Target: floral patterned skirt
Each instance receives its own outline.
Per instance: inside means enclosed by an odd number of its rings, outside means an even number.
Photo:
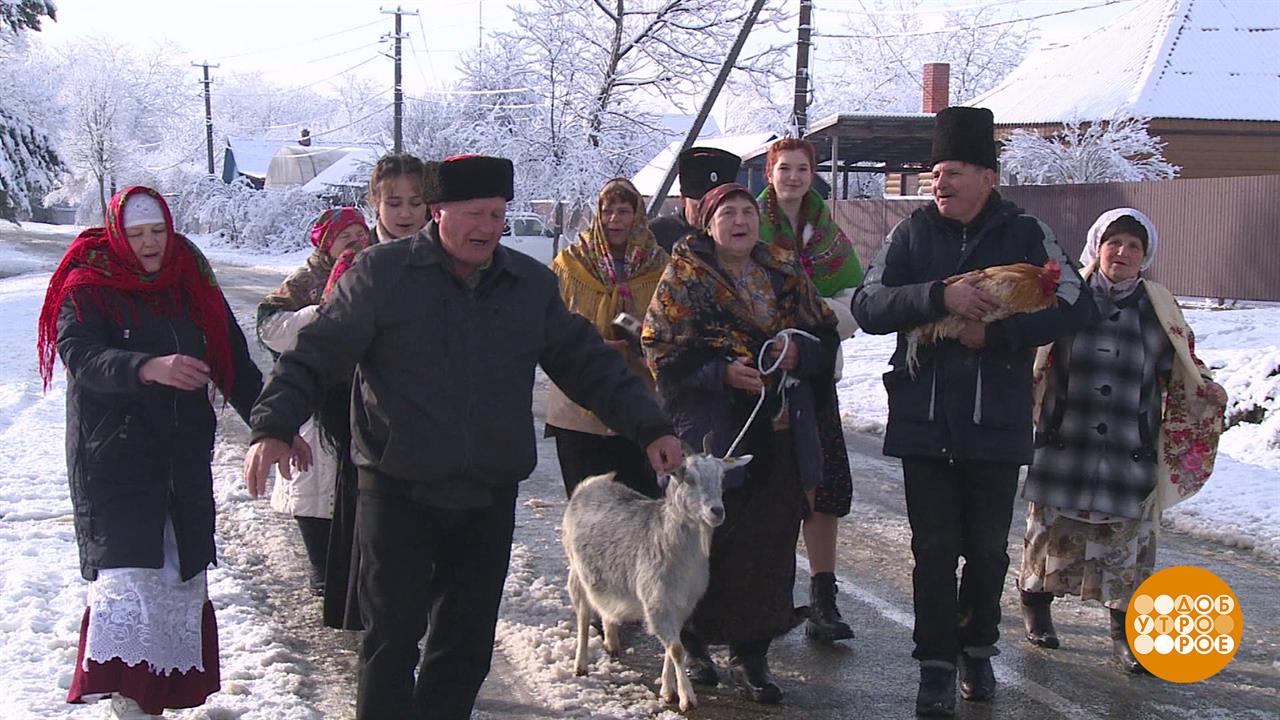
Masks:
[[[1028,505],[1027,524],[1019,582],[1019,589],[1030,592],[1052,592],[1055,596],[1074,595],[1086,600],[1098,600],[1110,609],[1126,609],[1133,591],[1154,571],[1158,514],[1140,519],[1117,519],[1107,522],[1088,522],[1073,518],[1066,512],[1032,502]]]

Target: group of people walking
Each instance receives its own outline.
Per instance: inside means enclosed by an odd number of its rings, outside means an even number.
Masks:
[[[990,701],[1013,504],[1021,465],[1032,465],[1023,493],[1030,502],[1019,586],[1028,642],[1050,649],[1061,644],[1049,613],[1053,598],[1071,593],[1107,606],[1118,660],[1129,671],[1141,670],[1124,640],[1123,614],[1133,589],[1152,572],[1160,512],[1200,488],[1211,471],[1226,395],[1195,356],[1192,335],[1169,291],[1141,277],[1159,246],[1155,226],[1137,209],[1111,210],[1094,224],[1078,271],[1046,226],[997,194],[992,114],[974,107],[939,112],[932,159],[934,202],[897,225],[864,275],[854,247],[813,185],[817,158],[810,143],[786,137],[769,147],[763,193],[738,184],[739,158],[714,148],[691,148],[678,159],[682,201],[678,214],[646,222],[640,191],[621,177],[602,186],[590,225],[547,266],[498,244],[514,185],[513,165],[506,159],[465,154],[437,162],[390,154],[375,165],[367,198],[377,217],[372,229],[355,207],[326,210],[311,227],[312,256],[257,308],[257,336],[275,360],[265,384],[206,259],[174,226],[163,199],[151,189],[130,186],[113,198],[104,225],[76,238],[51,280],[39,324],[39,365],[47,387],[56,354],[67,368],[67,459],[82,573],[90,583],[69,702],[109,698],[114,718],[144,718],[200,704],[219,687],[216,624],[203,573],[214,560],[211,455],[216,413],[210,382],[253,430],[243,472],[250,495],[261,495],[274,466],[273,508],[295,518],[306,552],[309,590],[323,597],[324,624],[362,631],[356,705],[358,718],[467,718],[488,671],[512,541],[517,490],[537,462],[531,405],[536,366],[552,380],[544,433],[554,439],[566,495],[587,477],[608,472],[636,494],[656,498],[688,445],[755,456],[724,479],[725,520],[711,537],[709,586],[682,633],[693,681],[714,686],[722,679],[708,646],[728,645],[730,680],[755,702],[776,703],[784,696],[767,665],[770,642],[802,624],[809,637],[828,642],[854,637],[836,602],[835,556],[839,519],[850,512],[853,487],[835,385],[843,367],[839,346],[856,331],[900,334],[885,382],[890,399],[884,453],[901,458],[912,537],[918,715],[951,715],[957,698]],[[1053,261],[1062,269],[1053,308],[988,321],[1003,299],[956,277],[981,267]],[[920,347],[912,371],[905,360],[907,331],[950,315],[964,320],[959,338]],[[811,567],[809,606],[795,606],[796,544],[802,536]]]

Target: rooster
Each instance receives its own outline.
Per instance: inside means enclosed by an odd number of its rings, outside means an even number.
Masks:
[[[1041,267],[1026,263],[1021,263],[983,268],[947,278],[944,283],[948,285],[965,282],[994,295],[1000,299],[1000,305],[982,318],[982,322],[989,323],[1016,314],[1033,312],[1057,306],[1056,292],[1062,270],[1056,261],[1050,259]],[[947,338],[957,338],[966,319],[953,313],[941,319],[915,328],[908,332],[906,358],[909,371],[914,378],[919,363],[917,354],[919,346],[932,344]]]

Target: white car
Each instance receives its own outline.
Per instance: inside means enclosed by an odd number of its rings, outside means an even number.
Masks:
[[[535,213],[527,212],[508,212],[506,219],[506,224],[500,242],[510,248],[531,256],[544,264],[550,264],[554,255],[554,231],[546,226],[541,217]]]

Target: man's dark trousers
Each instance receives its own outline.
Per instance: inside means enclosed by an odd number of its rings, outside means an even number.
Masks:
[[[514,525],[515,488],[488,507],[472,510],[443,509],[415,502],[406,497],[361,490],[357,508],[357,539],[361,552],[358,595],[365,631],[360,653],[357,716],[358,720],[469,719],[477,694],[490,668],[497,616],[508,566]],[[413,672],[419,658],[418,641],[427,633],[416,684]]]
[[[912,531],[913,579],[915,620],[913,657],[917,660],[955,662],[962,649],[971,649],[970,655],[986,657],[994,654],[999,635],[1000,603],[1009,562],[1007,544],[1020,466],[1012,464],[913,457],[902,459],[908,515]],[[957,594],[956,571],[960,555],[966,559]]]

